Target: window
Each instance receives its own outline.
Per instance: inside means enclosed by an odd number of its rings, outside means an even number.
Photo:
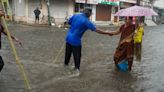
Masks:
[[[92,8],[92,5],[88,4],[80,3],[75,3],[75,7],[74,11],[75,13],[82,12],[86,6],[87,7]]]

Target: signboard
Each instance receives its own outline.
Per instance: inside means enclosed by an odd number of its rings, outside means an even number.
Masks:
[[[101,4],[114,5],[119,6],[120,0],[75,0],[76,3],[83,3],[92,4],[96,4],[100,3]]]
[[[98,0],[87,0],[87,3],[90,4],[98,4]]]
[[[98,0],[78,0],[74,1],[77,3],[81,3],[94,4],[98,4]]]
[[[130,3],[134,3],[135,5],[136,1],[137,0],[121,0],[119,1]]]
[[[120,0],[98,0],[99,3],[102,4],[114,5],[119,6],[119,4]]]
[[[86,0],[75,0],[76,3],[85,3]]]

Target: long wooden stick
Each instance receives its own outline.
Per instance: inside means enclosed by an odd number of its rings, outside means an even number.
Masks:
[[[20,63],[18,55],[12,40],[11,35],[9,31],[5,20],[4,17],[1,17],[1,19],[4,25],[6,33],[7,33],[7,37],[8,39],[12,50],[16,60],[16,62],[18,65],[23,78],[26,86],[29,91],[31,90],[31,89],[28,78],[27,79],[27,74],[25,72],[24,66]]]
[[[5,30],[4,31],[6,32],[7,36],[8,39],[12,50],[15,58],[16,60],[17,65],[18,63],[19,69],[23,78],[25,84],[28,91],[30,92],[31,89],[29,81],[26,73],[24,67],[21,63],[19,59],[18,55],[13,42],[11,36],[11,35],[8,29],[7,24],[4,18],[5,17],[1,17],[1,19],[3,23]],[[2,0],[1,0],[1,4],[4,11],[5,6],[4,8],[3,4]],[[11,8],[9,8],[10,10],[11,13]],[[8,4],[9,6],[9,3]]]
[[[25,84],[28,91],[30,92],[31,89],[29,81],[26,73],[24,67],[20,62],[18,55],[13,42],[11,36],[11,35],[8,29],[7,24],[4,18],[5,17],[1,17],[1,19],[3,23],[5,30],[4,31],[6,32],[7,36],[8,39],[12,50],[15,58],[16,60],[16,62],[18,65],[22,76]],[[3,9],[4,11],[4,8],[2,0],[0,1]],[[9,8],[10,10],[11,13],[11,7]]]

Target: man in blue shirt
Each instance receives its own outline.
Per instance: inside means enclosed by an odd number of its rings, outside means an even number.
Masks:
[[[64,61],[65,67],[69,67],[68,66],[71,56],[72,52],[73,53],[75,66],[75,70],[78,77],[80,73],[79,71],[80,69],[81,53],[81,47],[82,49],[81,39],[84,33],[89,29],[92,31],[102,34],[105,34],[110,35],[110,33],[106,31],[102,31],[96,28],[94,24],[89,20],[90,15],[91,17],[92,11],[93,10],[86,8],[82,13],[73,15],[69,20],[68,22],[70,26],[71,25],[66,37],[66,44],[65,59],[65,63]]]

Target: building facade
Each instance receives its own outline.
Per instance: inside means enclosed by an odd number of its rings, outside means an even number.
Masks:
[[[56,24],[60,24],[64,23],[65,19],[69,17],[75,13],[78,13],[82,11],[85,7],[89,7],[92,8],[93,12],[93,15],[91,16],[91,20],[96,23],[97,22],[108,22],[114,21],[115,17],[113,16],[115,12],[117,12],[119,8],[119,0],[49,0],[50,14],[52,22]],[[38,7],[41,11],[40,19],[40,23],[44,24],[48,23],[48,19],[47,14],[48,16],[47,0],[9,0],[9,1],[11,8],[14,21],[20,21],[30,23],[34,23],[34,17],[35,19],[34,12],[32,11]]]
[[[114,14],[118,11],[119,5],[119,0],[75,0],[75,12],[78,12],[84,9],[84,7],[89,7],[91,8],[93,13],[91,17],[91,20],[96,23],[106,24],[110,24],[112,22],[117,22],[117,18],[113,16],[115,15]]]
[[[39,8],[41,12],[40,19],[40,23],[45,24],[49,22],[47,22],[48,20],[48,11],[47,0],[11,0],[9,1],[12,8],[11,8],[13,13],[14,21],[20,21],[30,23],[34,23],[35,20],[35,16],[33,11],[38,7]],[[65,17],[69,15],[71,15],[75,12],[73,11],[74,7],[74,2],[71,0],[48,0],[50,1],[49,5],[50,11],[50,15],[52,19],[52,22],[59,23],[60,23],[64,21],[65,21]]]
[[[136,0],[120,0],[120,9],[122,9],[130,7],[136,5],[137,1],[136,3]]]

